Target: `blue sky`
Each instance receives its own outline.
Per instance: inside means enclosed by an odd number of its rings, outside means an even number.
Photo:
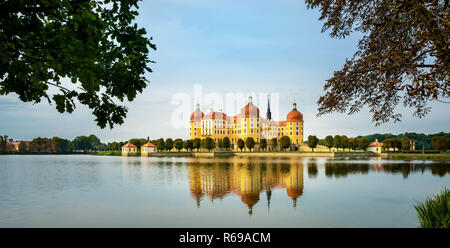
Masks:
[[[294,98],[304,116],[305,126],[305,137],[312,134],[322,137],[329,134],[362,135],[373,133],[388,133],[417,132],[431,133],[448,130],[449,117],[448,104],[438,103],[431,104],[432,112],[423,119],[413,118],[411,110],[398,108],[403,115],[402,122],[385,124],[377,127],[371,122],[371,114],[365,109],[356,115],[332,114],[317,118],[317,102],[326,79],[342,66],[346,58],[351,57],[356,50],[360,34],[355,34],[343,40],[331,39],[327,33],[321,33],[322,26],[317,10],[307,10],[304,1],[283,0],[236,1],[232,0],[145,0],[140,3],[139,16],[136,21],[140,26],[145,28],[158,48],[150,57],[158,63],[150,65],[154,72],[146,75],[151,84],[131,103],[124,103],[130,109],[125,123],[111,130],[97,127],[89,109],[79,105],[73,114],[60,114],[45,102],[35,105],[20,102],[14,95],[0,96],[0,134],[6,134],[17,140],[27,140],[38,136],[45,137],[58,136],[71,139],[79,135],[95,134],[104,142],[141,137],[157,138],[161,137],[188,138],[188,129],[171,127],[171,114],[177,106],[171,105],[171,96],[181,92],[192,94],[194,85],[201,85],[205,93],[215,92],[222,94],[229,92],[274,92],[280,95],[280,113],[283,118],[290,111]]]

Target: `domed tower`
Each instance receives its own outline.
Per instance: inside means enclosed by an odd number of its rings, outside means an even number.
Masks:
[[[204,113],[200,111],[200,106],[198,103],[197,106],[194,112],[191,114],[190,119],[190,139],[201,138],[201,122],[204,116]]]
[[[297,145],[301,143],[303,143],[303,116],[297,109],[297,105],[294,101],[292,111],[288,113],[286,120],[286,135],[290,138],[292,143]]]
[[[260,137],[260,112],[258,107],[254,105],[252,100],[253,100],[252,96],[248,96],[248,103],[245,107],[241,109],[240,116],[241,138],[245,139],[249,137],[251,137],[256,141],[254,142],[259,143]]]

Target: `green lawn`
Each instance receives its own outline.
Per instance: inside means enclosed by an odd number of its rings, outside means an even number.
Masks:
[[[122,155],[121,151],[106,151],[104,152],[99,152],[95,155],[104,156],[120,156]]]
[[[407,154],[409,153],[405,153],[403,154],[390,154],[390,159],[397,160],[427,160],[446,161],[450,161],[450,153],[429,154],[419,154],[415,153]]]

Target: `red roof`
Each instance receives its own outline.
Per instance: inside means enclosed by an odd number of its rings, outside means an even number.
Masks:
[[[143,145],[141,146],[144,147],[156,147],[156,145],[152,143],[149,142]]]
[[[288,113],[286,120],[288,122],[302,122],[303,120],[303,116],[300,112],[296,110],[292,110],[292,111]]]
[[[278,126],[286,126],[286,121],[279,121],[278,124]]]
[[[288,113],[286,120],[288,122],[303,122],[303,116],[297,109],[297,105],[294,101],[293,105],[293,109],[292,111]]]
[[[137,148],[135,145],[129,142],[123,146],[121,147],[126,148]]]
[[[240,115],[245,118],[252,117],[259,117],[259,108],[254,105],[251,103],[249,103],[242,109]]]
[[[369,147],[382,147],[383,145],[383,143],[379,142],[377,141],[379,140],[375,140],[375,141],[369,144]]]
[[[192,113],[190,117],[190,121],[193,122],[194,122],[194,119],[196,122],[201,121],[201,120],[204,116],[204,113],[200,111],[196,111]]]
[[[205,118],[206,119],[211,119],[226,120],[227,116],[222,112],[217,112],[211,111],[213,112],[208,113]]]

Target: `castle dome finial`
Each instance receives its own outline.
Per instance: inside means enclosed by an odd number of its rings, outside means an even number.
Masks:
[[[252,99],[254,98],[250,95],[248,98],[248,104],[251,105],[253,104]]]

